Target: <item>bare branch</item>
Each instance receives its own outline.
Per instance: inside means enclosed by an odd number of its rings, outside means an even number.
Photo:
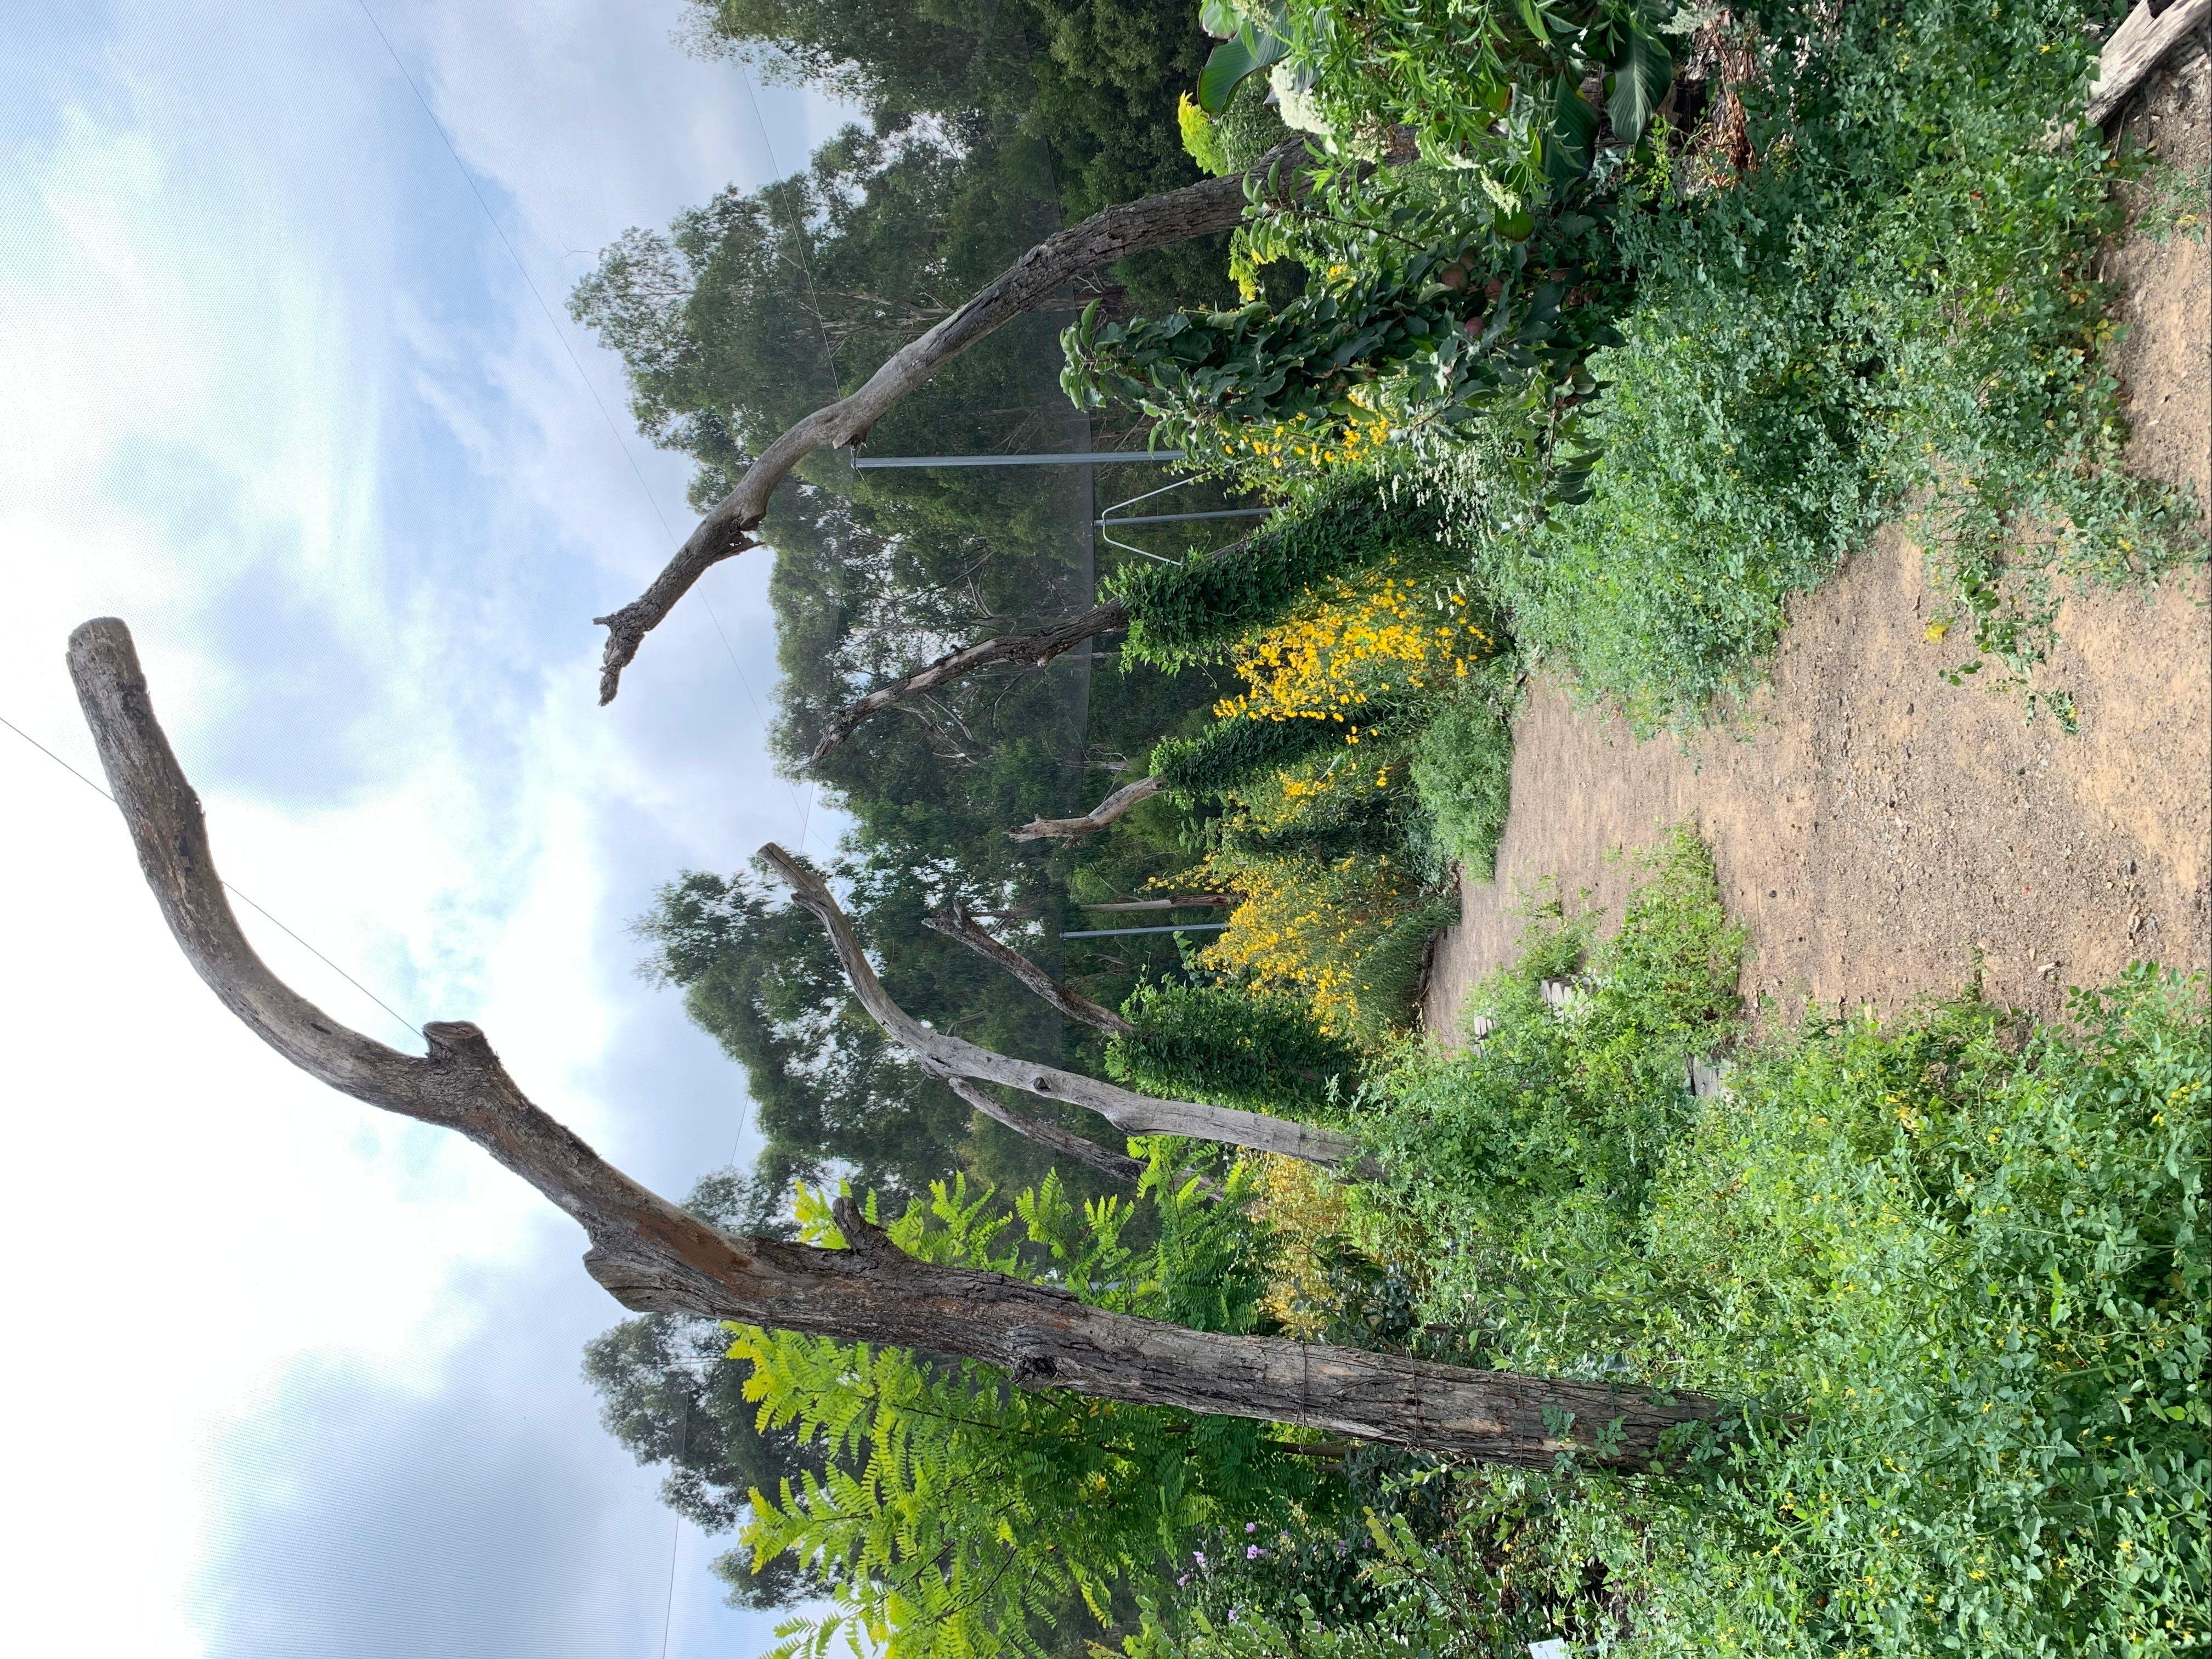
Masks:
[[[987,932],[956,902],[938,914],[924,919],[924,926],[965,945],[1005,970],[1066,1017],[1114,1036],[1127,1035],[1135,1029],[1126,1018],[1050,977],[1042,969]]]
[[[769,842],[760,854],[792,889],[796,901],[823,923],[857,1000],[872,1018],[932,1075],[1001,1084],[1044,1098],[1064,1101],[1097,1111],[1127,1135],[1161,1133],[1207,1139],[1334,1166],[1355,1158],[1356,1145],[1337,1132],[1259,1113],[1141,1095],[1104,1081],[1048,1066],[1024,1062],[922,1024],[903,1011],[884,991],[847,919],[825,883],[779,846]]]
[[[1166,785],[1158,776],[1148,776],[1115,790],[1088,814],[1079,817],[1036,820],[1007,833],[1017,842],[1050,839],[1075,842],[1107,828],[1141,802],[1162,793]]]
[[[1048,629],[1033,635],[1006,636],[975,643],[946,653],[920,670],[872,690],[835,716],[807,757],[808,765],[815,765],[842,744],[871,716],[911,696],[928,692],[977,671],[1006,662],[1041,667],[1091,637],[1127,625],[1128,610],[1118,601],[1110,601]]]
[[[834,1206],[850,1249],[833,1250],[725,1233],[665,1200],[610,1164],[526,1097],[473,1024],[434,1023],[425,1029],[428,1053],[410,1057],[346,1029],[274,977],[242,936],[215,869],[198,803],[158,725],[127,629],[104,618],[76,629],[68,655],[79,699],[146,878],[184,954],[219,999],[259,1036],[317,1079],[380,1109],[460,1132],[535,1187],[586,1230],[586,1269],[624,1306],[968,1357],[1005,1368],[1018,1385],[1298,1425],[1349,1437],[1539,1468],[1565,1454],[1617,1468],[1649,1467],[1669,1428],[1718,1415],[1718,1402],[1468,1369],[1278,1339],[1224,1335],[1090,1307],[1066,1291],[994,1273],[927,1263],[901,1251],[846,1198]]]
[[[1113,1151],[1050,1121],[1005,1107],[976,1085],[961,1078],[945,1079],[955,1094],[973,1109],[1064,1158],[1100,1170],[1110,1178],[1133,1186],[1140,1182],[1146,1166],[1130,1157]]]
[[[901,401],[951,360],[1010,320],[1048,302],[1063,283],[1141,252],[1234,228],[1243,216],[1247,179],[1267,180],[1279,167],[1282,189],[1296,191],[1307,155],[1304,139],[1293,138],[1267,154],[1249,173],[1222,178],[1111,207],[1030,248],[981,292],[894,355],[855,392],[810,414],[772,442],[732,490],[699,524],[661,573],[636,600],[595,621],[610,629],[603,656],[600,701],[611,702],[646,634],[659,623],[707,568],[757,544],[751,534],[765,517],[773,492],[802,459],[819,447],[855,445]]]
[[[2212,22],[2212,0],[2179,0],[2162,9],[2148,3],[2137,3],[2101,49],[2099,77],[2090,88],[2085,109],[2089,122],[2100,125],[2111,118],[2138,84],[2191,33]]]

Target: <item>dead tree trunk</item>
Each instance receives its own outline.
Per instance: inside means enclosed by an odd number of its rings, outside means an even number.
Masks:
[[[1146,1167],[1136,1159],[1103,1146],[1048,1121],[1009,1109],[963,1078],[945,1079],[954,1093],[969,1107],[1059,1156],[1091,1167],[1115,1180],[1133,1186],[1140,1182]]]
[[[1120,601],[1110,601],[1055,627],[1034,635],[1008,636],[981,641],[946,653],[923,668],[871,691],[834,717],[807,757],[808,766],[817,764],[876,713],[985,668],[1008,662],[1041,667],[1090,638],[1127,626],[1130,613]]]
[[[963,943],[1000,966],[1063,1014],[1113,1035],[1127,1035],[1136,1029],[1122,1017],[1051,978],[1044,970],[986,932],[957,902],[938,915],[925,919],[924,925]],[[1140,1182],[1146,1166],[1124,1154],[1118,1154],[1049,1121],[1010,1109],[963,1078],[945,1079],[955,1093],[970,1107],[1064,1158],[1086,1164],[1115,1179],[1133,1185]],[[1215,1182],[1201,1176],[1199,1185],[1208,1199],[1218,1199],[1221,1191]]]
[[[1046,971],[981,928],[957,902],[924,921],[924,926],[963,944],[1001,968],[1065,1016],[1113,1036],[1127,1036],[1135,1029],[1125,1018],[1053,979]]]
[[[425,1055],[408,1056],[347,1029],[274,976],[240,933],[213,863],[199,803],[160,729],[127,629],[105,618],[82,625],[70,638],[70,671],[143,873],[181,950],[216,996],[264,1041],[319,1080],[374,1106],[465,1134],[579,1222],[590,1242],[586,1269],[624,1306],[963,1355],[1005,1367],[1018,1385],[1306,1425],[1334,1435],[1505,1463],[1543,1467],[1562,1453],[1618,1468],[1648,1468],[1670,1428],[1718,1415],[1717,1401],[1427,1364],[1397,1355],[1206,1333],[1086,1306],[1066,1291],[984,1271],[934,1266],[904,1255],[845,1204],[840,1219],[852,1248],[839,1252],[724,1233],[641,1186],[526,1098],[473,1024],[432,1023]]]
[[[893,356],[858,391],[805,417],[769,445],[728,495],[704,518],[643,595],[597,621],[610,630],[603,654],[600,701],[611,702],[645,635],[661,622],[702,574],[714,564],[757,544],[750,533],[762,522],[775,489],[803,458],[818,447],[854,445],[907,395],[930,379],[943,365],[1011,319],[1042,306],[1070,280],[1141,252],[1234,228],[1244,216],[1247,182],[1280,177],[1285,189],[1295,191],[1306,151],[1304,138],[1294,138],[1268,153],[1249,173],[1221,178],[1112,207],[1037,244],[982,291]]]
[[[1163,792],[1166,786],[1159,777],[1148,776],[1115,790],[1088,814],[1077,817],[1034,820],[1028,824],[1008,832],[1011,838],[1019,842],[1049,838],[1068,842],[1082,840],[1110,826],[1136,805]]]
[[[1354,1160],[1358,1149],[1350,1138],[1334,1130],[1236,1109],[1146,1096],[1080,1073],[1021,1060],[921,1024],[890,998],[868,961],[848,921],[825,883],[772,842],[761,849],[761,856],[792,889],[796,901],[823,923],[856,998],[872,1018],[933,1076],[995,1083],[1095,1111],[1127,1135],[1164,1134],[1205,1139],[1336,1167]]]

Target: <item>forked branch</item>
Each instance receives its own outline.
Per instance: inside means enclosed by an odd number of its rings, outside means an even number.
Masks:
[[[1126,1036],[1135,1029],[1125,1018],[1054,980],[1042,969],[987,932],[957,902],[939,913],[925,919],[924,926],[965,945],[1005,970],[1062,1014],[1112,1036]]]
[[[1113,1179],[1134,1187],[1142,1180],[1146,1166],[1124,1153],[1118,1153],[1051,1121],[1005,1107],[987,1092],[963,1078],[945,1079],[954,1093],[969,1107],[1060,1156],[1097,1170]]]
[[[921,669],[871,691],[834,717],[806,758],[810,766],[819,763],[873,714],[983,669],[1010,662],[1041,668],[1090,638],[1127,626],[1129,612],[1120,601],[1109,601],[1053,628],[1032,635],[1005,636],[980,641],[946,653]]]
[[[885,991],[836,898],[822,878],[773,842],[761,848],[761,856],[792,889],[795,901],[823,923],[855,996],[872,1018],[932,1075],[997,1084],[1096,1111],[1127,1135],[1164,1134],[1200,1139],[1334,1166],[1355,1158],[1356,1143],[1337,1131],[1239,1109],[1146,1096],[1083,1074],[1015,1059],[914,1020]]]
[[[157,902],[186,958],[222,1001],[259,1036],[314,1077],[375,1107],[464,1133],[577,1220],[590,1240],[586,1270],[623,1305],[967,1357],[1004,1367],[1018,1385],[1299,1425],[1347,1437],[1540,1468],[1565,1455],[1615,1468],[1650,1467],[1670,1429],[1718,1414],[1717,1401],[1423,1363],[1398,1355],[1208,1333],[1088,1306],[1066,1291],[997,1273],[927,1263],[904,1254],[843,1198],[836,1211],[851,1249],[834,1250],[725,1233],[662,1199],[608,1163],[522,1094],[477,1027],[433,1023],[423,1056],[406,1055],[347,1029],[275,978],[239,930],[210,855],[199,804],[158,725],[127,629],[105,618],[83,625],[70,638],[70,668],[116,801]]]
[[[610,629],[603,656],[600,701],[611,702],[646,634],[660,623],[706,569],[757,544],[751,533],[764,519],[772,493],[802,459],[819,447],[855,445],[900,402],[949,362],[1006,323],[1046,303],[1064,283],[1133,256],[1178,242],[1233,228],[1244,215],[1247,180],[1278,179],[1285,193],[1297,191],[1307,153],[1304,138],[1293,138],[1271,151],[1247,174],[1228,176],[1111,207],[1030,248],[987,288],[894,355],[858,391],[809,415],[770,443],[726,496],[702,520],[644,594],[596,622]]]

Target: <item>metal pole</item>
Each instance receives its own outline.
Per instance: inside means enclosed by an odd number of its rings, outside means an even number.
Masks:
[[[1133,452],[1051,453],[1029,454],[853,458],[851,465],[860,470],[948,467],[996,467],[1036,465],[1069,465],[1115,463],[1167,463],[1185,459],[1185,452],[1179,449]]]
[[[1136,935],[1223,930],[1229,925],[1224,922],[1206,923],[1095,930],[1065,931],[1060,936],[1064,939],[1092,939]]]
[[[1121,526],[1267,516],[1272,508],[1250,508],[1122,517],[1103,516],[1095,520],[1094,524],[1098,526]]]

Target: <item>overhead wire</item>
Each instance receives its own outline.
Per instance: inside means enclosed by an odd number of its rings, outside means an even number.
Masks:
[[[817,324],[829,374],[829,388],[834,398],[841,385],[836,349],[827,332],[811,264],[810,244],[801,222],[793,226],[800,270],[808,289],[808,309]],[[764,120],[749,66],[739,65],[739,79],[771,169],[771,184],[786,177]],[[810,776],[806,807],[801,821],[800,842],[804,851],[807,825],[818,790],[819,780]]]
[[[252,908],[399,1024],[420,1037],[422,1030],[364,983],[268,909],[227,880],[218,878],[222,889],[231,896]],[[0,716],[1,724],[112,805],[115,800],[111,792],[7,717]]]
[[[417,103],[524,282],[628,465],[647,505],[659,521],[672,550],[682,544],[652,490],[634,453],[515,247],[418,83],[366,0],[356,2]],[[733,667],[765,738],[768,723],[763,708],[708,596],[702,590],[700,599]],[[787,782],[799,815],[799,840],[803,851],[811,819],[811,799],[802,807],[796,787]]]

